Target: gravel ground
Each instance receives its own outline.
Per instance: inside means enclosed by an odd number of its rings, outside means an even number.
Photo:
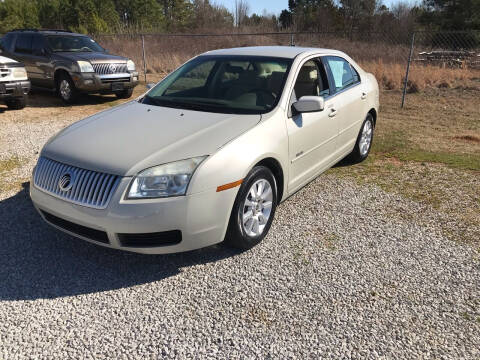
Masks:
[[[480,359],[480,255],[470,247],[446,240],[437,225],[437,215],[428,207],[382,191],[375,186],[363,186],[325,174],[281,205],[270,233],[261,245],[242,253],[218,246],[183,254],[148,256],[120,252],[95,246],[56,231],[42,222],[29,201],[27,182],[22,190],[0,190],[0,359],[61,358],[107,359],[148,358],[367,358],[410,359],[415,358]],[[5,123],[0,134],[0,159],[14,155],[25,159],[20,168],[10,172],[17,182],[26,179],[36,156],[34,152],[57,128],[75,120],[79,114],[55,122],[55,116],[47,121],[48,127],[36,122],[20,128],[12,119]],[[8,141],[22,135],[17,142]]]

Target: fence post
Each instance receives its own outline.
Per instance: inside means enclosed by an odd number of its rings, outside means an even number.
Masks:
[[[143,34],[141,35],[142,41],[142,53],[143,59],[144,75],[145,83],[147,83],[147,69],[145,51],[145,45],[144,36]]]
[[[413,32],[412,35],[410,51],[407,64],[406,72],[403,90],[402,99],[401,108],[404,108],[406,93],[408,81],[409,74],[411,61],[412,61],[413,52],[415,40],[415,32]]]
[[[290,46],[295,46],[294,35],[294,33],[291,33],[290,42]]]

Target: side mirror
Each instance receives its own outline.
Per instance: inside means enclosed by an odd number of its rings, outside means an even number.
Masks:
[[[297,113],[303,113],[316,112],[323,111],[325,106],[324,102],[324,98],[319,96],[304,96],[299,99],[299,100],[292,104],[292,105],[294,109]]]
[[[154,83],[147,83],[146,86],[147,90],[149,90],[153,88],[156,84]]]

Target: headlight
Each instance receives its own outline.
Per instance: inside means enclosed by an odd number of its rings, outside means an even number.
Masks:
[[[127,199],[159,198],[185,195],[188,185],[193,174],[197,167],[207,156],[202,156],[157,166],[145,170],[139,173],[131,182],[127,196]]]
[[[87,61],[77,61],[78,67],[79,65],[80,72],[94,72],[94,71],[93,67],[91,63]]]
[[[26,68],[14,68],[13,71],[13,77],[18,79],[21,78],[27,78],[27,73],[25,69]]]
[[[136,67],[135,69],[135,64],[132,60],[128,60],[127,63],[127,67],[128,71],[135,71]]]

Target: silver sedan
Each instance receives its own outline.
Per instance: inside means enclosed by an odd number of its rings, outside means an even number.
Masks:
[[[347,156],[354,162],[361,162],[369,155],[379,107],[379,94],[377,81],[346,54],[335,50],[293,47],[249,47],[211,51],[190,60],[137,99],[79,121],[52,137],[43,148],[32,178],[31,197],[41,216],[50,224],[77,237],[108,247],[144,253],[167,253],[191,250],[223,242],[246,250],[259,243],[267,234],[274,218],[277,205],[326,170]]]

